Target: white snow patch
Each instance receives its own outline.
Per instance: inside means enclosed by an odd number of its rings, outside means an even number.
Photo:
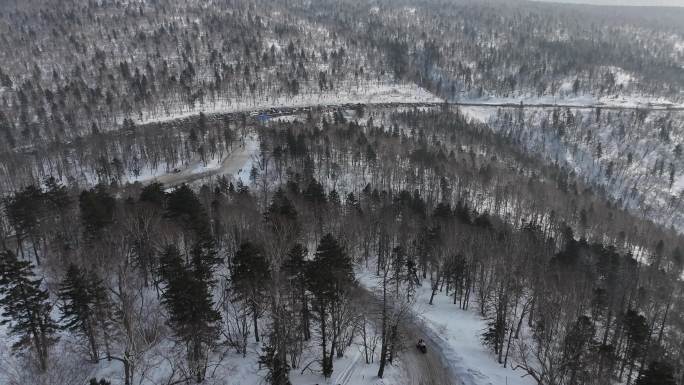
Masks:
[[[464,385],[536,385],[533,379],[524,376],[523,372],[510,369],[513,360],[509,356],[509,367],[505,368],[497,362],[494,354],[483,345],[480,338],[487,326],[485,321],[472,310],[462,310],[452,303],[452,298],[439,293],[435,296],[432,306],[428,304],[431,293],[429,282],[424,281],[423,286],[417,288],[414,306],[414,311],[424,326],[424,331],[437,346],[440,352],[452,371]],[[366,270],[359,270],[356,275],[360,283],[372,291],[377,289],[377,280],[373,272]]]
[[[292,96],[263,97],[259,99],[253,98],[245,98],[238,100],[220,100],[191,108],[184,108],[165,114],[143,113],[142,119],[137,119],[136,124],[142,124],[164,122],[193,116],[203,112],[207,114],[239,112],[251,111],[270,108],[284,108],[362,103],[367,104],[406,103],[439,103],[443,100],[428,91],[414,84],[391,84],[384,84],[362,85],[347,87],[342,91],[317,93],[304,93]]]

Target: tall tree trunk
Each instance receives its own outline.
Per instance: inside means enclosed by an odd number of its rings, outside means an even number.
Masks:
[[[661,342],[664,334],[664,330],[669,312],[671,305],[672,301],[670,299],[667,304],[659,332],[658,335],[657,343],[659,346]]]
[[[387,317],[386,294],[386,274],[383,278],[383,298],[382,309],[381,332],[381,346],[380,363],[378,373],[378,377],[383,378],[386,363],[387,355]]]
[[[329,361],[328,363],[327,353],[326,318],[325,310],[322,304],[319,304],[320,324],[321,336],[322,364],[323,374],[325,378],[329,378],[332,373],[332,368],[329,367]]]
[[[258,328],[258,310],[255,304],[253,304],[252,309],[253,324],[254,330],[255,340],[256,342],[260,342],[260,340]]]
[[[91,325],[87,325],[85,329],[85,333],[87,336],[90,347],[91,358],[93,363],[97,363],[99,360],[97,343],[96,342],[94,334],[94,330],[89,326]]]

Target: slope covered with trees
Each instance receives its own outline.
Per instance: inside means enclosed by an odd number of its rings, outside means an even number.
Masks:
[[[451,312],[471,312],[487,325],[480,336],[490,362],[540,385],[684,384],[683,228],[682,112],[670,106],[683,103],[684,41],[681,9],[562,6],[530,2],[426,1],[146,1],[14,0],[0,4],[0,362],[0,382],[10,384],[294,384],[325,381],[410,382],[404,370],[421,369],[428,383],[444,384],[455,364],[431,346],[427,356],[413,356],[413,337],[421,335],[420,309],[448,297]],[[359,90],[403,88],[428,95],[431,103],[376,106],[346,103]],[[515,103],[479,115],[452,102],[498,100]],[[587,107],[525,106],[563,101]],[[307,107],[284,112],[283,100]]]
[[[22,255],[13,233],[27,232],[22,258],[39,264],[43,281],[22,277],[32,288],[30,314],[55,304],[58,314],[43,313],[45,348],[27,343],[16,360],[36,363],[34,377],[48,379],[67,370],[54,355],[74,351],[68,358],[98,374],[96,362],[110,362],[112,380],[128,383],[153,381],[216,381],[216,373],[229,374],[220,357],[230,354],[250,357],[250,346],[258,345],[263,377],[271,384],[284,384],[305,367],[328,377],[336,373],[335,358],[342,356],[354,340],[382,363],[402,357],[404,328],[409,324],[405,308],[415,301],[416,284],[453,297],[454,310],[472,308],[491,323],[483,338],[501,364],[512,366],[545,384],[567,383],[604,384],[614,380],[640,384],[662,375],[681,383],[681,276],[684,241],[680,235],[628,214],[556,167],[540,167],[539,160],[522,153],[515,144],[454,111],[438,108],[426,111],[363,110],[308,115],[291,122],[247,125],[259,133],[261,143],[251,183],[239,186],[221,177],[168,190],[156,183],[111,189],[101,185],[78,193],[59,186],[28,188],[31,203],[18,215],[71,222],[67,228],[35,226],[23,231],[24,219],[10,223],[3,244]],[[370,313],[359,304],[353,266],[383,276],[384,300]],[[3,271],[3,305],[9,316],[17,307],[15,275],[16,253],[7,250]],[[31,333],[11,315],[15,333]],[[57,194],[64,204],[54,208],[44,203]],[[376,351],[370,334],[379,332]]]

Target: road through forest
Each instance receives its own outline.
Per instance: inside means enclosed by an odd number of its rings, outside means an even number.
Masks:
[[[636,107],[603,105],[537,104],[494,103],[472,102],[395,102],[393,103],[356,103],[332,104],[290,107],[277,107],[247,111],[224,113],[207,114],[208,120],[239,121],[265,121],[275,118],[312,112],[321,112],[345,109],[355,109],[371,107],[380,108],[408,108],[449,106],[464,107],[507,108],[561,108],[590,109],[599,108],[613,110],[634,110],[638,109],[652,111],[684,111],[683,107],[669,107],[657,105],[647,105]],[[159,182],[169,186],[192,182],[198,180],[218,174],[236,176],[241,169],[249,160],[258,147],[258,138],[251,133],[244,141],[244,143],[238,144],[234,150],[222,160],[220,167],[197,171],[199,160],[177,173],[168,173],[149,180],[145,183]],[[177,119],[181,121],[191,119],[187,117]]]
[[[425,325],[414,315],[410,315],[402,325],[401,332],[406,348],[399,356],[404,364],[403,368],[409,384],[416,385],[462,385],[463,381],[455,375],[455,369],[450,366],[445,354],[439,348],[439,344],[431,338],[431,331],[425,329]],[[207,169],[198,168],[198,161],[177,173],[169,173],[150,180],[146,183],[159,182],[169,186],[192,182],[216,175],[228,175],[237,178],[238,174],[247,175],[244,169],[250,163],[250,159],[258,150],[258,138],[255,133],[251,133],[224,158],[218,167]],[[273,108],[244,112],[213,114],[207,115],[208,119],[219,119],[231,121],[262,121],[284,116],[302,114],[315,111],[320,112],[344,109],[356,109],[372,106],[364,104],[340,104],[338,105],[318,105],[288,108]],[[573,108],[586,109],[593,108],[634,110],[634,107],[597,105],[525,104],[522,108]],[[373,104],[372,108],[433,107],[444,106],[444,103],[421,103],[395,103]],[[501,108],[521,108],[520,104],[506,104],[470,103],[462,103],[446,103],[450,106]],[[382,306],[380,301],[366,289],[362,289],[359,300],[381,312]],[[415,343],[421,338],[428,344],[428,351],[425,355],[416,349]],[[658,106],[638,107],[647,110],[655,110],[680,111],[684,109],[680,108],[665,108]]]
[[[439,345],[431,336],[430,331],[424,329],[425,325],[421,322],[415,314],[407,314],[399,328],[399,336],[405,349],[399,352],[399,359],[404,365],[402,369],[410,385],[463,385],[462,381],[455,376],[453,368],[449,367],[449,362],[446,356],[440,349]],[[382,301],[368,289],[359,286],[358,291],[354,297],[360,306],[373,309],[378,319],[382,313]],[[420,339],[424,340],[427,346],[427,353],[421,353],[415,346]],[[375,326],[380,329],[380,324]]]

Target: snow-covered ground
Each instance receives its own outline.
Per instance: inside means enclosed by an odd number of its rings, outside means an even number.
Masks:
[[[253,133],[247,135],[242,139],[234,144],[233,148],[229,153],[210,157],[204,162],[198,158],[177,167],[174,172],[167,164],[161,164],[155,168],[148,166],[142,168],[137,176],[129,172],[121,176],[121,184],[138,182],[145,184],[157,182],[169,185],[175,185],[184,182],[190,182],[203,179],[207,177],[219,174],[227,176],[229,180],[235,181],[240,180],[247,184],[254,157],[259,147],[258,136]],[[91,186],[97,184],[99,180],[97,174],[93,171],[89,170],[81,172],[78,182],[85,186]],[[68,180],[64,178],[61,182],[68,184]]]
[[[393,366],[386,366],[383,379],[377,377],[378,368],[378,356],[374,363],[368,364],[364,362],[362,351],[362,346],[354,344],[348,349],[344,357],[335,360],[335,371],[331,379],[326,380],[320,374],[308,372],[302,375],[299,371],[291,371],[290,378],[293,385],[327,384],[340,385],[398,385],[405,384],[409,385],[406,379],[406,374],[402,369],[402,364],[400,360]],[[356,343],[361,343],[357,339]],[[242,384],[238,382],[234,385]]]
[[[84,384],[91,378],[105,378],[115,385],[123,384],[123,368],[119,362],[103,360],[98,365],[87,362],[82,352],[76,350],[73,338],[64,334],[61,340],[51,353],[51,368],[45,378],[36,378],[25,370],[26,362],[11,355],[7,335],[2,331],[0,349],[0,383],[5,384],[34,383],[41,381],[51,384]],[[358,340],[347,349],[343,358],[335,359],[333,377],[327,380],[319,373],[317,365],[313,365],[302,373],[302,368],[292,369],[290,375],[292,385],[335,384],[335,385],[410,385],[400,359],[393,365],[386,366],[384,378],[377,378],[379,348],[376,352],[375,363],[365,364],[361,351],[360,341]],[[232,351],[214,354],[210,360],[204,385],[264,385],[266,371],[259,368],[258,357],[260,353],[260,344],[252,340],[249,345],[247,357]],[[135,383],[142,385],[160,385],[167,384],[173,368],[171,362],[179,358],[182,363],[183,356],[177,357],[178,352],[170,340],[164,340],[147,354],[147,358],[138,369],[145,371],[136,373]],[[313,346],[303,361],[305,365],[318,357],[312,356],[319,351]],[[58,382],[63,379],[69,382]]]
[[[602,113],[603,120],[597,122],[595,110],[579,109],[562,109],[563,120],[567,111],[573,113],[573,123],[566,128],[566,134],[561,137],[551,125],[549,114],[552,109],[537,107],[524,108],[525,125],[516,134],[521,140],[521,149],[533,155],[538,155],[550,163],[557,162],[571,170],[588,184],[603,190],[632,211],[667,226],[673,226],[680,231],[684,231],[684,215],[680,208],[680,198],[684,192],[684,175],[681,171],[684,163],[676,148],[682,139],[681,111],[658,110],[645,112],[642,118],[638,118],[635,111],[610,111]],[[492,130],[506,134],[510,128],[502,117],[506,113],[518,115],[511,109],[482,106],[461,106],[460,111],[472,119],[489,125]]]
[[[203,112],[208,114],[238,112],[272,108],[285,108],[359,103],[370,104],[405,103],[438,103],[443,100],[424,89],[412,83],[403,84],[385,83],[377,84],[361,84],[357,86],[350,84],[338,91],[314,93],[302,93],[293,96],[289,95],[253,97],[247,97],[236,100],[219,100],[202,104],[196,104],[193,109],[185,105],[174,108],[163,114],[156,114],[152,112],[144,112],[141,118],[136,119],[136,124],[141,124],[170,121],[192,116]]]
[[[117,360],[108,361],[104,359],[96,364],[89,362],[81,339],[66,331],[59,331],[59,339],[50,352],[50,368],[46,374],[39,374],[34,370],[26,370],[27,361],[11,352],[10,345],[18,340],[7,335],[7,325],[0,325],[0,384],[17,385],[21,384],[52,385],[84,385],[92,378],[103,378],[115,385],[122,385],[124,381],[122,364]],[[365,364],[361,337],[357,335],[352,344],[346,349],[342,358],[335,358],[332,378],[326,379],[322,376],[317,361],[320,357],[320,348],[315,337],[305,344],[299,367],[290,370],[291,385],[329,384],[334,385],[411,385],[405,366],[400,356],[393,365],[386,365],[383,379],[377,377],[380,348],[376,348],[372,364]],[[262,352],[262,343],[257,342],[251,334],[248,338],[247,353],[245,357],[220,342],[210,354],[204,385],[264,385],[266,372],[259,364],[259,356]],[[164,335],[146,351],[144,357],[138,360],[133,383],[137,385],[166,385],[178,382],[178,365],[184,363],[185,355],[183,346],[175,344],[171,335]],[[156,297],[155,291],[151,287],[144,293],[145,297]],[[268,315],[259,320],[261,328],[268,323]],[[60,315],[57,306],[53,310],[53,318],[58,319]],[[372,324],[367,324],[369,334],[375,334]],[[154,308],[151,313],[163,312],[162,308]]]
[[[523,372],[510,369],[511,362],[509,357],[509,367],[505,368],[496,361],[496,356],[481,342],[481,337],[486,327],[486,322],[472,310],[462,310],[452,303],[452,298],[440,293],[436,295],[433,301],[433,305],[429,305],[431,290],[428,282],[423,282],[423,286],[417,288],[415,302],[412,304],[418,323],[429,338],[429,342],[438,345],[428,349],[438,351],[449,366],[460,384],[467,385],[536,385],[533,379],[524,376]],[[373,272],[363,269],[357,270],[357,276],[362,285],[373,291],[377,289],[378,284]],[[472,309],[476,308],[475,304],[471,304]]]
[[[485,321],[475,311],[458,309],[458,305],[453,304],[453,299],[441,293],[437,294],[433,300],[433,305],[428,304],[431,293],[429,285],[425,284],[417,291],[416,313],[437,343],[445,356],[452,365],[465,385],[536,385],[534,380],[529,377],[521,377],[525,374],[519,370],[515,371],[510,369],[510,361],[508,369],[498,364],[494,355],[482,342],[481,337],[487,326]]]
[[[580,95],[576,95],[571,94],[560,96],[545,95],[540,97],[536,95],[528,94],[521,94],[516,96],[504,97],[484,96],[479,98],[473,97],[462,98],[457,101],[461,103],[467,103],[489,105],[511,104],[516,105],[522,103],[525,105],[557,105],[583,107],[592,107],[596,106],[618,108],[636,108],[640,107],[659,108],[665,109],[670,108],[684,108],[684,103],[680,102],[675,102],[663,97],[652,97],[644,95],[631,95],[597,96],[586,94]]]
[[[258,137],[254,134],[250,134],[245,137],[244,142],[235,145],[234,149],[226,156],[222,159],[216,157],[211,159],[205,164],[199,161],[194,162],[184,169],[177,173],[165,173],[158,176],[152,176],[142,180],[138,179],[137,181],[144,182],[149,182],[153,181],[162,183],[168,185],[178,184],[184,182],[189,182],[218,174],[227,176],[229,180],[235,181],[240,180],[247,184],[254,157],[258,149],[259,145]]]

